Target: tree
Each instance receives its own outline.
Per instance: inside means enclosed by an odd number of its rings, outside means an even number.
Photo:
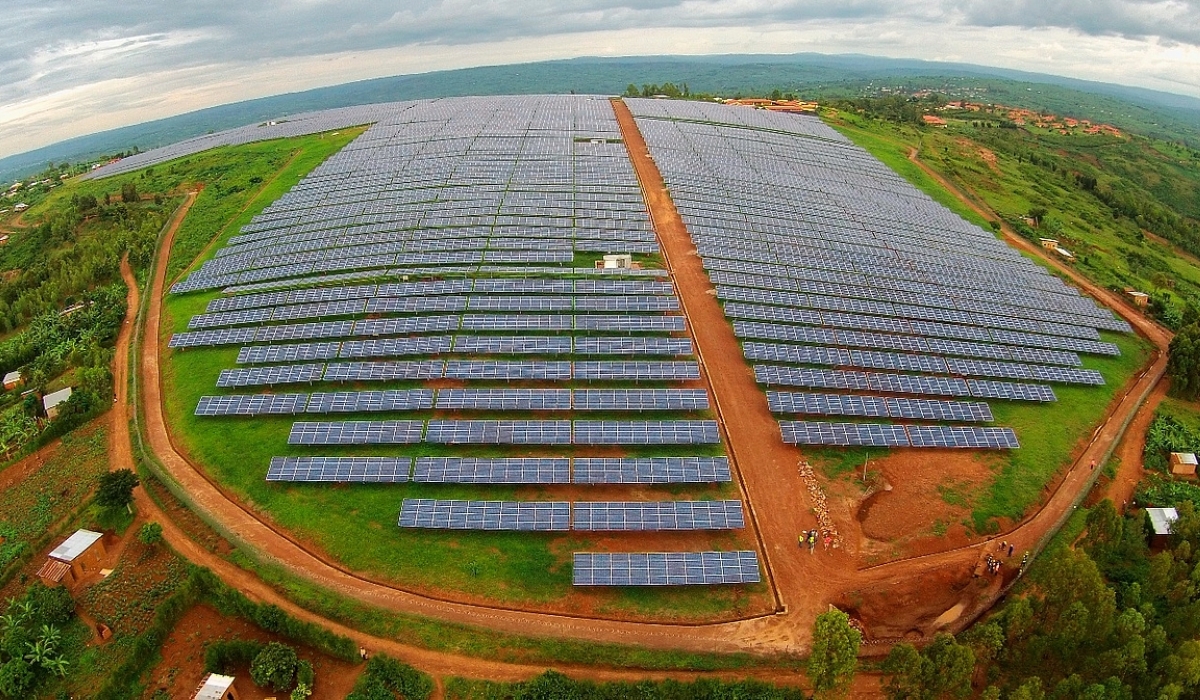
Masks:
[[[975,656],[969,647],[958,643],[952,635],[940,633],[923,652],[918,651],[912,644],[904,643],[895,646],[884,661],[883,670],[891,676],[885,688],[886,693],[891,700],[932,700],[946,698],[966,698],[971,692],[971,677],[974,670]]]
[[[11,698],[20,698],[27,697],[36,680],[33,669],[24,659],[18,657],[11,659],[0,667],[0,692]]]
[[[143,525],[138,534],[138,538],[141,543],[149,547],[155,546],[162,541],[162,527],[159,523],[153,522],[148,522]]]
[[[1175,396],[1193,401],[1200,393],[1200,323],[1194,323],[1180,329],[1170,343],[1168,353],[1169,355],[1167,373],[1171,380],[1171,393]]]
[[[138,477],[130,469],[122,469],[110,472],[101,475],[96,501],[102,508],[114,508],[129,507],[133,499],[132,491],[139,483]]]
[[[640,90],[635,84],[631,83],[626,87],[625,96],[630,97],[638,97],[642,94]]]
[[[135,184],[131,182],[122,184],[121,189],[121,199],[123,203],[136,203],[139,199],[138,191]]]
[[[839,697],[845,693],[857,667],[857,657],[861,641],[861,633],[849,625],[849,616],[840,610],[831,609],[817,617],[814,626],[813,648],[809,660],[807,673],[817,697]]]
[[[284,690],[290,686],[297,670],[298,660],[295,648],[276,642],[270,642],[263,649],[252,661],[250,667],[250,674],[256,685],[263,687],[270,686],[277,690]]]

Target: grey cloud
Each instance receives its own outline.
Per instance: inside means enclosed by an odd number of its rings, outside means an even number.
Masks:
[[[1200,0],[1008,0],[1001,2],[994,0],[971,0],[956,2],[948,2],[949,9],[960,11],[964,22],[986,27],[1013,26],[1026,28],[1059,27],[1099,36],[1110,35],[1134,38],[1157,37],[1170,42],[1200,45]]]

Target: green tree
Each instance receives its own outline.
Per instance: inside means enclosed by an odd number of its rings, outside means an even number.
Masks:
[[[0,667],[0,692],[11,698],[21,698],[28,697],[36,679],[33,669],[30,664],[22,658],[17,657],[9,660]]]
[[[975,664],[975,657],[970,647],[957,642],[952,635],[939,633],[924,651],[918,651],[910,644],[905,643],[895,646],[883,663],[883,670],[891,676],[885,688],[890,700],[936,700],[968,697],[971,690],[971,678]]]
[[[627,87],[624,94],[627,97],[638,97],[642,94],[640,90],[634,83],[630,83]]]
[[[1171,380],[1170,391],[1172,395],[1188,400],[1195,400],[1200,393],[1200,323],[1194,323],[1180,329],[1170,343],[1167,373]]]
[[[837,697],[844,695],[857,667],[857,657],[861,641],[861,634],[849,624],[849,616],[841,610],[831,609],[817,616],[814,627],[812,652],[809,659],[807,673],[817,697]]]
[[[136,185],[131,182],[122,184],[121,189],[121,199],[123,203],[134,203],[139,200],[139,196]]]
[[[133,499],[133,490],[139,483],[138,477],[130,469],[122,469],[110,472],[101,476],[96,501],[102,508],[114,508],[129,507]]]
[[[298,658],[294,648],[277,642],[269,642],[250,664],[250,674],[255,684],[261,687],[269,686],[280,691],[286,689],[291,685],[298,666]]]
[[[149,547],[156,545],[162,541],[162,528],[161,524],[154,522],[148,522],[143,524],[138,533],[138,538],[141,543]]]

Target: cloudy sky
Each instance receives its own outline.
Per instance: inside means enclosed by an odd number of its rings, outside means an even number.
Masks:
[[[375,77],[443,69],[582,56],[739,53],[862,53],[891,57],[965,62],[1111,82],[1200,96],[1200,0],[561,0],[555,3],[520,0],[411,0],[401,3],[382,0],[196,0],[170,4],[159,0],[29,0],[10,3],[0,15],[0,157],[46,145],[66,138],[250,98]]]

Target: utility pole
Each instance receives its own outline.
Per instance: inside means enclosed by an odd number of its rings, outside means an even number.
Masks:
[[[867,468],[869,460],[869,451],[864,458],[862,481],[865,484],[867,480]]]

